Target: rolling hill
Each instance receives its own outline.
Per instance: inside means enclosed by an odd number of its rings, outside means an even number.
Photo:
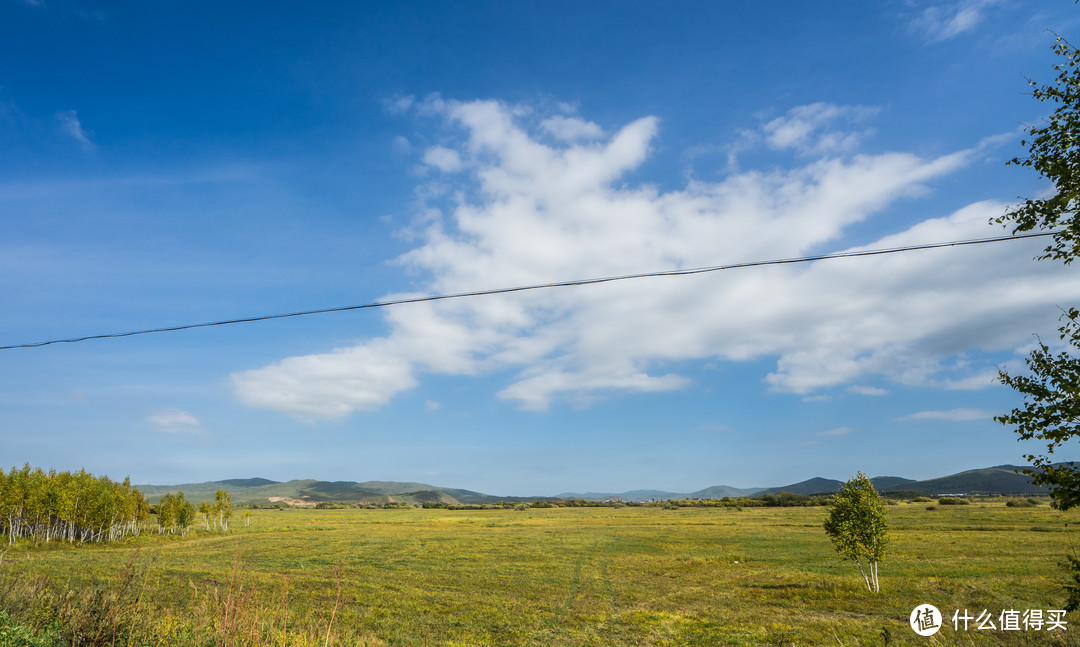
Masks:
[[[303,480],[279,482],[261,478],[250,478],[170,485],[139,485],[139,489],[155,504],[163,494],[183,491],[187,500],[197,503],[204,501],[214,502],[217,490],[227,490],[235,503],[264,504],[286,499],[292,502],[369,503],[383,504],[397,502],[415,504],[438,502],[453,504],[480,504],[484,503],[530,501],[555,497],[500,497],[462,489],[441,487],[415,482],[369,481],[364,482]]]
[[[637,501],[673,499],[700,499],[751,496],[782,492],[797,494],[825,494],[839,491],[842,481],[817,477],[785,486],[765,488],[741,488],[719,485],[688,493],[680,493],[657,490],[636,490],[618,493],[568,492],[552,497],[511,497],[491,495],[464,489],[442,487],[418,482],[370,481],[365,482],[304,480],[278,482],[262,478],[235,479],[174,485],[139,485],[139,489],[155,504],[164,493],[183,491],[187,499],[194,502],[213,501],[217,490],[227,490],[235,503],[262,504],[285,499],[293,502],[374,503],[382,504],[396,502],[414,504],[437,502],[452,504],[474,504],[562,499],[616,500]],[[920,481],[894,476],[875,477],[871,479],[878,490],[884,493],[908,493],[926,495],[965,494],[998,494],[1021,495],[1045,494],[1047,489],[1031,484],[1031,478],[1019,472],[1020,466],[1003,465],[988,468],[969,470],[948,476]]]
[[[898,484],[882,490],[886,492],[907,492],[930,495],[951,494],[1009,494],[1016,495],[1047,494],[1046,488],[1032,484],[1031,478],[1021,473],[1022,467],[1013,465],[1002,465],[988,468],[969,470],[948,476],[932,479]]]
[[[842,481],[817,477],[785,486],[764,489],[756,493],[758,495],[785,492],[796,494],[826,494],[839,491],[843,484]],[[918,482],[913,480],[900,477],[886,476],[870,478],[878,492],[891,491],[906,484]]]

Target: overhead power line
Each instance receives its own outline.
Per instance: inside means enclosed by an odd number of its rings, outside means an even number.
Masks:
[[[75,343],[92,340],[118,338],[272,320],[417,303],[519,292],[553,288],[589,285],[618,281],[656,277],[683,276],[743,268],[802,263],[827,260],[884,255],[931,249],[976,245],[1056,235],[1060,232],[1039,232],[995,237],[913,245],[889,248],[845,252],[803,257],[746,262],[722,265],[621,275],[447,294],[416,297],[294,312],[265,315],[219,321],[123,332],[91,335],[71,338],[0,346],[0,351],[24,348],[34,348],[63,343]]]

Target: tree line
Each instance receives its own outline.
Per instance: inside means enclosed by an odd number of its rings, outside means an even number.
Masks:
[[[93,543],[117,540],[140,534],[149,523],[152,513],[157,517],[157,532],[186,535],[201,513],[203,526],[208,530],[213,526],[226,532],[233,513],[231,497],[227,491],[217,490],[215,504],[203,503],[197,508],[180,492],[164,495],[156,506],[151,506],[146,496],[130,483],[129,477],[119,483],[103,476],[97,477],[83,470],[75,472],[48,470],[24,464],[22,468],[13,468],[8,472],[0,471],[0,535],[7,535],[9,545],[24,539],[36,545],[57,541],[73,543]]]
[[[0,469],[0,533],[7,535],[9,544],[23,538],[37,544],[59,541],[87,543],[109,541],[139,534],[143,523],[150,517],[150,507],[146,497],[125,478],[123,482],[115,482],[106,477],[96,477],[84,470],[75,473],[47,471],[25,464],[21,469],[13,468],[6,474]]]
[[[158,517],[158,533],[179,533],[185,536],[196,519],[196,514],[200,514],[205,529],[210,530],[212,525],[227,532],[229,520],[232,516],[232,507],[231,496],[226,490],[217,490],[214,504],[203,501],[196,509],[194,504],[186,500],[184,493],[180,491],[163,495],[154,510]]]

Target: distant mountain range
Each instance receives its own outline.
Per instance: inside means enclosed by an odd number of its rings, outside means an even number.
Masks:
[[[741,488],[719,485],[688,493],[653,490],[639,490],[617,493],[588,492],[582,493],[567,492],[551,497],[512,497],[491,495],[468,490],[435,486],[417,482],[371,481],[364,482],[301,480],[278,482],[262,478],[252,478],[172,485],[139,485],[139,489],[155,503],[166,493],[183,491],[187,499],[194,502],[213,501],[217,490],[228,490],[234,502],[255,504],[279,501],[292,505],[314,505],[320,502],[349,503],[410,503],[440,502],[450,504],[473,504],[565,499],[617,500],[636,501],[675,499],[706,499],[762,495],[781,492],[800,494],[825,494],[838,491],[843,483],[834,479],[815,478],[779,487]],[[924,495],[960,494],[965,495],[1021,495],[1046,494],[1046,489],[1032,484],[1030,477],[1020,473],[1021,466],[1003,465],[989,468],[970,470],[943,477],[921,481],[891,476],[871,478],[878,491],[885,493],[903,492]]]
[[[501,497],[465,490],[412,482],[374,481],[360,482],[342,481],[294,480],[286,482],[277,482],[262,478],[251,478],[171,485],[141,485],[137,486],[154,504],[163,494],[183,491],[187,500],[195,502],[205,501],[214,502],[216,491],[223,489],[229,492],[234,503],[270,503],[280,501],[293,505],[313,505],[320,502],[355,503],[389,503],[398,502],[416,504],[431,502],[474,504],[504,501],[530,501],[552,497]]]
[[[878,491],[884,493],[910,493],[924,495],[959,494],[983,495],[994,494],[1026,495],[1048,493],[1044,487],[1032,485],[1030,477],[1018,472],[1024,467],[1012,465],[1002,465],[989,468],[970,470],[948,476],[922,481],[893,476],[872,477],[872,481]],[[838,491],[844,483],[838,480],[816,477],[801,482],[775,487],[751,488],[737,488],[720,485],[689,493],[680,493],[650,490],[619,493],[562,493],[557,498],[622,498],[626,500],[716,498],[746,496],[759,496],[784,492],[796,494],[826,494]]]

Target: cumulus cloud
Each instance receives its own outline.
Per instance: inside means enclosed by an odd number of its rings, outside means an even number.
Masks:
[[[684,389],[692,381],[671,367],[689,361],[719,363],[775,358],[775,369],[763,377],[765,389],[818,399],[837,386],[871,396],[882,389],[857,386],[870,381],[920,386],[973,385],[992,367],[957,359],[972,351],[1011,351],[1030,341],[1030,331],[1056,325],[1057,303],[1080,299],[1080,284],[1059,267],[1031,262],[1039,244],[1028,241],[672,277],[666,277],[416,304],[383,311],[389,333],[326,353],[292,358],[232,376],[236,392],[244,402],[306,418],[337,418],[379,407],[429,374],[460,376],[509,375],[497,396],[525,409],[541,410],[560,402],[584,407],[596,398]],[[836,157],[812,135],[783,135],[787,146],[820,153],[783,170],[733,172],[715,182],[691,181],[681,189],[666,191],[622,179],[648,158],[658,131],[658,119],[646,116],[594,140],[557,138],[529,111],[495,101],[456,102],[426,101],[425,113],[442,117],[459,140],[451,146],[461,164],[449,190],[427,191],[413,230],[420,242],[397,262],[424,279],[423,293],[441,294],[584,278],[802,256],[828,248],[859,223],[928,190],[929,183],[972,162],[973,150],[928,158],[904,152]],[[1000,202],[980,202],[884,235],[850,251],[987,236],[987,221],[1007,208]],[[793,115],[824,115],[819,106]],[[778,125],[758,136],[780,136]]]
[[[171,408],[165,408],[147,416],[146,420],[152,424],[158,433],[180,434],[203,433],[203,429],[199,421],[194,415],[187,411]]]
[[[896,421],[919,421],[928,420],[951,421],[965,421],[991,419],[995,414],[982,410],[969,408],[956,408],[956,409],[940,411],[924,411],[897,418]]]
[[[94,148],[94,144],[80,122],[76,110],[66,110],[68,111],[57,112],[55,116],[61,132],[75,140],[85,150],[90,150]]]
[[[286,411],[299,418],[340,418],[356,410],[372,410],[382,405],[397,393],[416,385],[411,364],[406,353],[401,353],[394,342],[378,340],[371,343],[349,348],[337,349],[330,353],[287,358],[270,366],[233,375],[232,380],[240,400],[251,406]]]

